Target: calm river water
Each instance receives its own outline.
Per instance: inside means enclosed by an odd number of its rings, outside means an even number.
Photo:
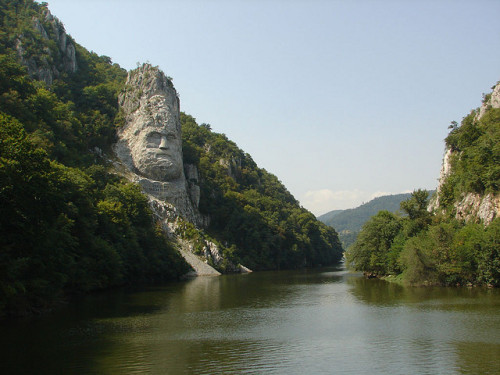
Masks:
[[[334,374],[500,374],[500,290],[478,288],[407,288],[377,280],[368,280],[340,269],[270,272],[202,278],[137,291],[123,290],[97,294],[80,299],[49,315],[0,323],[0,374],[7,374]]]

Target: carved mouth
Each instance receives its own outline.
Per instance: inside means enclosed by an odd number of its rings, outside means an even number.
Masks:
[[[156,152],[155,155],[157,157],[163,158],[166,157],[171,157],[170,153],[166,152]]]

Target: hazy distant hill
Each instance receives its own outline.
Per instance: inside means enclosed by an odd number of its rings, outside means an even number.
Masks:
[[[336,216],[344,211],[345,210],[334,210],[322,215],[317,219],[319,220],[328,225],[329,225],[328,223]]]
[[[401,210],[408,215],[401,216],[385,211],[373,216],[362,228],[355,241],[345,253],[346,266],[372,277],[392,276],[400,282],[416,285],[435,285],[458,286],[484,285],[500,287],[500,108],[500,80],[488,94],[484,94],[481,107],[471,111],[459,124],[454,120],[449,127],[450,131],[445,140],[446,150],[441,170],[437,192],[430,200],[426,191],[418,190],[413,192],[411,198],[401,203]]]
[[[335,228],[338,233],[344,249],[351,245],[355,240],[358,233],[365,222],[372,216],[383,210],[394,212],[398,211],[400,207],[400,203],[410,197],[410,193],[390,195],[376,198],[356,208],[344,210],[334,210],[318,217],[319,220],[326,224]]]

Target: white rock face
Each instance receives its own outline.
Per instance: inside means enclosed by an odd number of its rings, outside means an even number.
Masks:
[[[488,108],[500,108],[500,83],[494,87],[490,97],[485,103],[483,103],[479,110],[478,114],[476,118],[478,121],[483,116]]]
[[[183,165],[179,99],[170,79],[156,67],[146,64],[129,73],[124,91],[119,95],[119,104],[125,118],[125,124],[118,132],[118,141],[113,148],[120,162],[116,165],[118,171],[131,180],[138,183],[149,198],[149,202],[157,223],[160,223],[165,234],[179,244],[180,252],[193,269],[193,275],[221,275],[207,263],[217,266],[222,265],[224,259],[217,245],[209,240],[202,240],[202,257],[193,254],[194,242],[185,239],[184,229],[187,221],[198,227],[208,227],[208,218],[199,213],[198,206],[200,198],[199,175],[197,167],[191,164]],[[229,264],[225,268],[237,272],[249,272],[250,270]],[[200,245],[199,239],[196,245]]]
[[[116,155],[132,174],[134,181],[140,184],[144,192],[154,197],[172,204],[180,215],[197,225],[202,225],[207,221],[198,213],[199,192],[192,197],[189,195],[188,184],[184,174],[180,117],[180,102],[172,82],[159,69],[148,64],[144,65],[129,73],[124,92],[119,97],[119,105],[125,116],[125,125],[118,132],[119,139],[114,148]],[[194,187],[190,191],[197,192]]]
[[[468,193],[463,196],[461,200],[454,203],[455,213],[455,217],[460,220],[471,221],[482,221],[485,225],[489,225],[494,218],[500,216],[500,196],[496,196],[489,194],[482,196],[476,193]],[[452,171],[451,160],[456,153],[450,149],[447,149],[443,159],[437,191],[435,199],[429,203],[428,211],[438,210],[440,206],[439,200],[443,185]],[[479,121],[484,115],[489,108],[500,108],[500,83],[494,87],[490,99],[481,105],[474,120]]]
[[[173,86],[163,73],[147,64],[129,73],[126,85],[126,90],[119,98],[119,103],[125,114],[126,124],[119,132],[118,155],[130,169],[147,178],[158,181],[175,181],[184,178],[183,171],[181,130],[179,108],[179,100]]]
[[[456,214],[456,218],[460,220],[461,219],[467,221],[481,221],[486,225],[490,224],[492,220],[500,214],[500,196],[493,196],[491,193],[484,196],[474,193],[469,193],[459,202],[455,202]]]
[[[52,15],[48,9],[44,11],[44,20],[49,26],[49,30],[46,29],[39,18],[33,18],[33,28],[40,34],[43,39],[55,41],[58,47],[61,58],[61,63],[57,66],[49,62],[48,57],[51,57],[51,50],[47,48],[43,51],[47,56],[38,56],[38,60],[31,56],[27,56],[23,44],[25,36],[20,34],[16,40],[16,50],[22,64],[26,66],[30,75],[34,78],[45,82],[50,86],[55,78],[59,77],[62,72],[75,73],[78,68],[76,60],[76,50],[74,45],[67,35],[63,25],[57,18]]]
[[[440,196],[444,182],[451,172],[451,157],[453,154],[451,149],[447,149],[443,158],[437,190],[434,200],[429,203],[428,210],[431,212],[435,210],[439,207]]]
[[[186,261],[192,268],[192,271],[188,273],[185,277],[206,276],[219,276],[221,272],[219,272],[209,265],[207,259],[211,258],[213,262],[213,257],[211,253],[204,259],[194,254],[193,251],[194,245],[189,241],[183,239],[176,235],[181,219],[176,209],[173,205],[150,196],[150,206],[155,216],[156,222],[160,223],[165,234],[172,240],[176,240],[179,245],[179,251]],[[210,242],[207,242],[205,247],[209,247],[214,253],[219,254],[219,251],[216,245]]]

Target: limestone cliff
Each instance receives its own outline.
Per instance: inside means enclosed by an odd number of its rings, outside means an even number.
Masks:
[[[118,141],[114,146],[114,150],[119,160],[116,165],[127,178],[139,184],[148,196],[152,210],[167,236],[179,243],[181,253],[192,266],[198,275],[215,275],[220,274],[205,263],[220,265],[223,259],[216,244],[208,240],[197,238],[196,246],[201,248],[200,255],[206,261],[201,263],[193,253],[195,244],[188,237],[183,229],[187,223],[195,226],[194,232],[208,225],[208,217],[200,214],[198,207],[200,198],[199,175],[196,165],[183,164],[179,98],[171,80],[159,68],[146,64],[129,73],[124,89],[119,96],[119,105],[125,119],[125,124],[118,132]]]
[[[44,9],[41,17],[33,17],[32,22],[33,30],[37,33],[33,36],[29,36],[22,33],[18,35],[15,41],[15,47],[19,58],[22,64],[26,66],[31,77],[45,82],[49,85],[64,72],[69,73],[73,73],[77,71],[76,51],[75,46],[72,40],[66,33],[64,26],[57,18],[52,15],[48,9]]]
[[[492,192],[487,192],[483,194],[471,191],[462,193],[459,197],[455,199],[452,205],[453,213],[456,219],[468,221],[481,222],[487,225],[495,218],[500,216],[500,194]],[[459,160],[463,155],[463,151],[454,149],[448,146],[444,156],[436,195],[429,206],[430,211],[437,210],[443,211],[445,208],[443,202],[443,197],[447,182],[454,171],[453,165],[455,160]],[[474,118],[473,123],[477,126],[481,126],[480,122],[483,118],[490,110],[500,108],[500,82],[493,89],[492,94],[486,95],[481,107],[473,112]],[[497,129],[500,124],[496,124]],[[474,173],[473,170],[468,173]]]
[[[144,64],[136,70],[130,72],[124,90],[119,96],[119,104],[125,118],[125,124],[118,132],[119,139],[114,148],[118,157],[130,173],[130,178],[141,185],[144,192],[156,198],[172,204],[180,214],[188,220],[202,227],[206,220],[200,214],[197,208],[199,197],[195,187],[189,185],[185,176],[182,155],[182,145],[179,108],[179,98],[171,81],[159,69],[148,64]],[[197,179],[197,171],[188,167],[190,181],[193,185]]]

